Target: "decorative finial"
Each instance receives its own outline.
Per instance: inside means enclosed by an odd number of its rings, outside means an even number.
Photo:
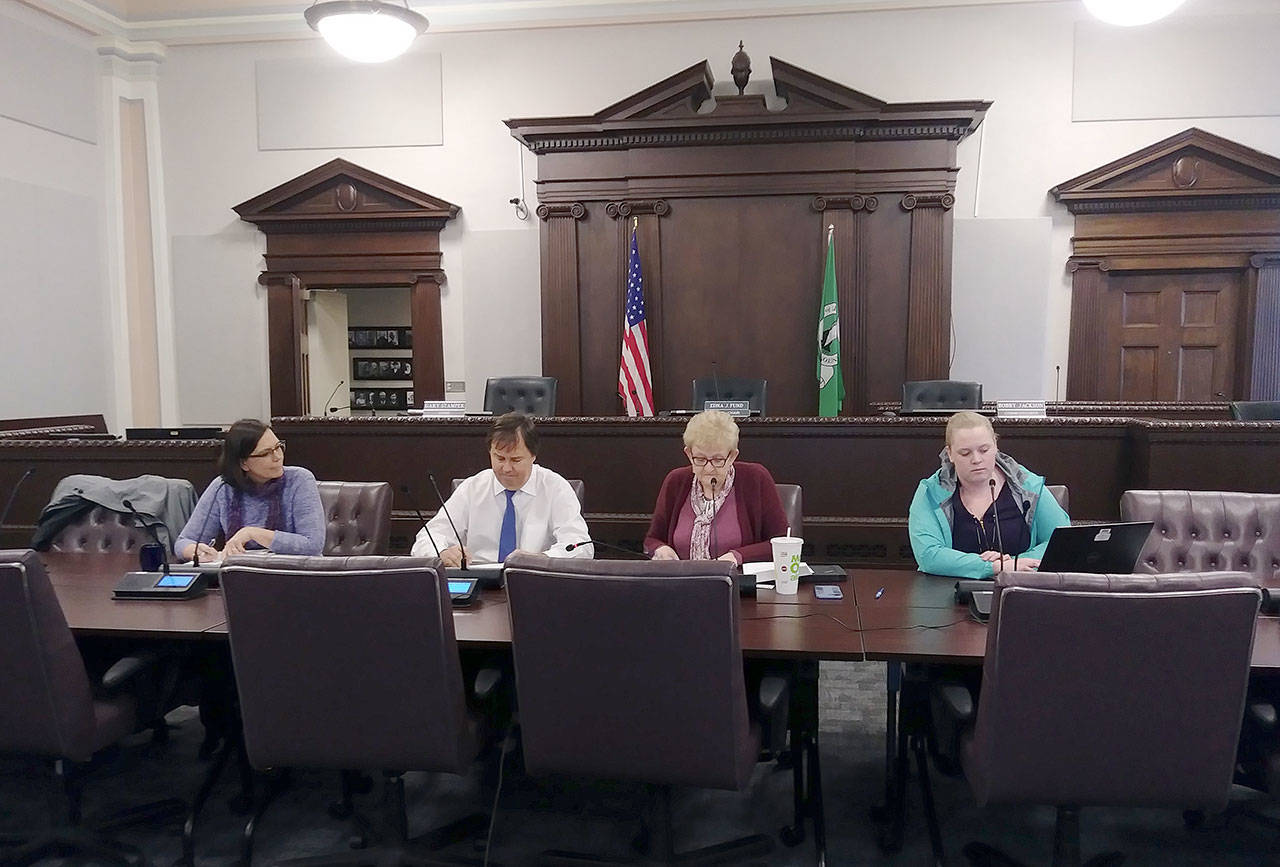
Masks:
[[[743,95],[751,73],[750,58],[743,49],[745,44],[740,40],[738,52],[733,57],[731,61],[731,72],[733,80],[738,89],[738,95]]]

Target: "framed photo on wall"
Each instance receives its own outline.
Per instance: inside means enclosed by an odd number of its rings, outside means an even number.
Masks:
[[[353,381],[412,381],[413,377],[411,358],[377,358],[354,356],[351,360]]]

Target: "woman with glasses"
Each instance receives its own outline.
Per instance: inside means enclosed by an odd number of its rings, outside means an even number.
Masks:
[[[772,476],[762,465],[737,461],[739,431],[734,419],[724,412],[708,411],[692,416],[683,433],[684,452],[690,464],[671,471],[662,484],[644,547],[653,560],[724,560],[738,564],[772,560],[770,538],[787,534],[786,518]]]
[[[320,555],[324,547],[326,524],[315,477],[307,468],[284,465],[285,445],[266,424],[255,419],[244,419],[233,423],[225,438],[219,464],[220,475],[205,490],[175,546],[176,554],[187,560],[197,554],[202,562],[258,549],[287,554]],[[215,546],[218,538],[225,540],[221,551]]]

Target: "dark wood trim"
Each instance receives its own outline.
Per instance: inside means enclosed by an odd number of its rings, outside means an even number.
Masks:
[[[1098,349],[1098,329],[1102,321],[1102,295],[1105,289],[1107,262],[1100,260],[1072,258],[1069,265],[1072,276],[1072,308],[1069,337],[1069,360],[1066,393],[1068,401],[1102,397],[1100,381],[1101,359]]]
[[[306,326],[305,310],[303,306],[302,283],[296,275],[262,272],[258,281],[267,289],[269,356],[270,399],[273,413],[283,406],[289,414],[303,414],[307,412],[307,387],[304,375],[303,342]]]
[[[950,193],[939,195],[919,195],[908,193],[901,198],[901,207],[911,213],[910,270],[907,339],[907,380],[948,379],[950,368],[951,293],[950,288],[950,223],[948,216],[955,199]]]
[[[579,314],[579,292],[577,223],[586,217],[587,211],[583,203],[576,202],[568,204],[539,205],[536,212],[541,221],[542,264],[542,318],[543,374],[557,377],[557,412],[571,415],[581,412],[581,360]]]
[[[419,405],[425,400],[443,400],[445,394],[444,387],[445,379],[443,349],[443,334],[439,279],[434,275],[423,275],[416,280],[411,290],[411,322],[414,338],[412,347],[413,379],[415,403]]]

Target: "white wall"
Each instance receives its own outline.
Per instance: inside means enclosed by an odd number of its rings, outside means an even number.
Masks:
[[[1078,3],[1014,5],[464,33],[428,33],[415,50],[441,56],[443,139],[441,146],[262,151],[258,149],[255,66],[260,61],[331,56],[320,41],[171,46],[159,72],[165,207],[173,254],[172,271],[176,332],[205,343],[179,348],[178,372],[182,422],[194,423],[265,414],[267,405],[264,291],[256,285],[264,238],[237,220],[232,206],[338,155],[462,206],[441,237],[448,280],[442,296],[446,379],[467,381],[470,397],[488,373],[539,369],[538,324],[537,219],[519,222],[507,200],[520,193],[517,147],[501,121],[507,118],[591,113],[705,57],[727,88],[729,59],[742,38],[756,68],[751,90],[766,89],[770,54],[889,101],[983,98],[995,101],[983,129],[961,145],[956,219],[1049,221],[1048,238],[1011,252],[1022,274],[1041,273],[1033,307],[1010,307],[1011,324],[1044,338],[1017,391],[1039,382],[1040,396],[1052,397],[1055,365],[1066,367],[1070,285],[1064,266],[1070,251],[1071,217],[1046,195],[1050,186],[1193,125],[1272,154],[1280,154],[1280,118],[1273,116],[1072,121],[1077,25],[1086,13]],[[0,119],[0,157],[13,179],[101,201],[101,175],[93,146]],[[1183,16],[1263,12],[1280,19],[1274,0],[1188,0]],[[88,370],[72,401],[81,410],[105,406],[100,371]],[[957,236],[956,262],[976,262],[994,237],[981,231]],[[1008,270],[986,269],[982,294],[996,300],[1020,289]],[[1269,111],[1274,81],[1255,81],[1256,100],[1235,98],[1242,115]],[[957,348],[979,345],[986,322],[957,315]],[[0,235],[15,236],[22,217],[9,208],[0,217]],[[80,322],[79,342],[101,348],[105,332]],[[1137,71],[1117,62],[1112,85],[1122,91]],[[63,312],[25,301],[29,314],[61,321]],[[43,86],[33,69],[8,69],[0,56],[0,71]],[[32,372],[41,395],[60,389],[43,372]],[[1221,50],[1200,62],[1228,66],[1237,58]],[[95,311],[102,305],[96,285],[83,291]],[[23,412],[45,411],[55,404],[24,401]],[[963,280],[956,285],[956,303],[973,297]],[[533,161],[528,159],[530,180],[522,194],[533,204]],[[1026,396],[1001,394],[994,379],[988,397]],[[1089,116],[1109,116],[1095,102]],[[13,279],[0,272],[8,297]]]
[[[0,79],[10,83],[0,95],[0,283],[0,344],[6,377],[0,393],[0,418],[102,412],[114,424],[110,319],[106,296],[103,228],[105,175],[101,147],[94,142],[99,125],[99,78],[93,51],[86,35],[18,4],[0,6],[0,29],[5,43],[39,50],[0,50]],[[58,74],[48,74],[51,63],[63,65]],[[31,99],[32,90],[40,91],[40,100]]]

